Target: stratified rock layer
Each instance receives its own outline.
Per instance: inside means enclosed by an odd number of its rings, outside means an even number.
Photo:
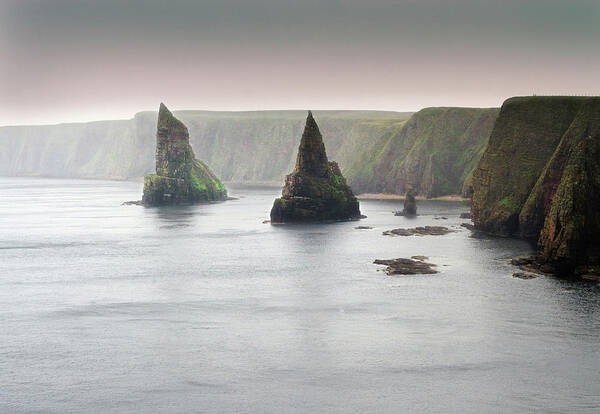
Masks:
[[[201,202],[223,200],[227,198],[226,189],[220,181],[202,161],[196,159],[193,151],[189,143],[189,134],[186,126],[172,115],[165,105],[161,103],[158,116],[156,154],[156,174],[146,176],[144,180],[143,204],[149,205],[191,204]]]
[[[600,227],[600,98],[552,97],[510,98],[505,102],[492,132],[488,146],[473,174],[472,218],[476,228],[493,234],[518,236],[538,241],[537,263],[560,274],[570,275],[596,271],[599,263]]]
[[[328,161],[321,134],[311,112],[309,112],[299,148],[295,168],[292,173],[286,176],[282,197],[275,200],[271,213],[271,223],[323,221],[339,221],[357,219],[361,217],[358,202],[342,175],[337,163]]]

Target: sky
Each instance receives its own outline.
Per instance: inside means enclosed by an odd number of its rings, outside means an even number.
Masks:
[[[498,107],[509,96],[539,94],[600,95],[600,0],[197,0],[0,0],[0,125],[61,123],[106,119],[126,119],[143,110],[156,110],[161,101],[172,109],[238,110],[296,109],[357,109],[415,111],[428,106]]]

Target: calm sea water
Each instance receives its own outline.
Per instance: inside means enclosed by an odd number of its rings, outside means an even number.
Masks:
[[[279,189],[233,188],[229,192],[239,200],[181,208],[150,208],[120,205],[124,201],[141,198],[141,183],[1,178],[0,187],[0,413],[143,413],[234,412],[279,413],[420,412],[435,413],[598,412],[600,405],[600,290],[596,284],[576,284],[545,277],[529,280],[513,279],[509,258],[532,251],[523,241],[470,237],[457,216],[467,208],[457,203],[420,202],[420,216],[412,220],[390,214],[402,206],[396,201],[361,201],[361,210],[369,217],[359,223],[275,226],[263,224]],[[426,255],[443,270],[440,274],[391,277],[382,273],[372,260]],[[389,237],[380,234],[386,229],[420,225],[447,225],[460,231],[445,236]],[[358,224],[375,227],[371,230],[355,230]]]

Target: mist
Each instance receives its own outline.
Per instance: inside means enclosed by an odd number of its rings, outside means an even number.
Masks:
[[[0,4],[0,51],[4,57],[0,67],[0,125],[51,123],[129,118],[140,110],[154,110],[160,101],[169,101],[173,109],[246,110],[285,109],[359,109],[413,111],[429,106],[499,106],[508,96],[538,94],[599,94],[597,75],[600,70],[599,20],[600,6],[597,1],[578,0],[567,3],[559,1],[437,1],[379,0],[366,3],[354,0],[296,2],[267,0],[257,1],[142,1],[8,0]]]

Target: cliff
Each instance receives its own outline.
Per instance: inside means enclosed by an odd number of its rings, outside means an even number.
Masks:
[[[358,161],[359,165],[351,163],[345,172],[353,189],[358,192],[370,192],[404,194],[410,185],[418,195],[429,197],[464,193],[463,187],[484,150],[498,113],[498,109],[460,108],[426,108],[416,113],[395,133],[381,136],[379,142],[371,146],[365,155]]]
[[[298,151],[294,172],[286,176],[282,197],[275,200],[270,216],[273,223],[352,220],[360,218],[359,204],[346,182],[337,164],[328,160],[322,136],[311,112],[309,111]]]
[[[157,112],[139,112],[133,119],[127,120],[36,126],[18,126],[0,127],[0,176],[34,176],[127,179],[140,178],[154,170],[154,151],[157,120]],[[298,137],[302,134],[306,113],[302,111],[215,112],[210,111],[175,111],[174,115],[188,127],[191,146],[222,180],[246,183],[281,182],[289,171],[294,168]],[[381,135],[395,130],[412,114],[380,111],[317,111],[317,115],[331,156],[346,165],[361,157],[365,149]]]
[[[587,271],[583,267],[593,266],[598,260],[598,236],[600,229],[598,190],[600,186],[598,142],[600,135],[600,98],[556,97],[518,97],[507,100],[503,105],[486,149],[473,174],[473,196],[471,216],[477,229],[499,235],[523,237],[538,242],[538,262],[559,273],[568,274]]]
[[[349,184],[355,192],[373,192],[404,193],[406,182],[410,182],[420,195],[433,196],[461,193],[464,183],[483,151],[498,109],[446,108],[427,108],[415,114],[377,111],[315,111],[330,157],[338,161]],[[154,140],[157,112],[140,112],[131,120],[36,126],[0,127],[0,175],[70,177],[124,179],[140,178],[154,170]],[[300,111],[218,112],[200,111],[175,111],[175,116],[188,126],[192,147],[222,180],[247,183],[280,182],[294,167],[297,138],[303,131],[305,113]]]
[[[227,199],[227,193],[225,187],[203,162],[195,158],[195,155],[189,142],[189,134],[185,125],[180,121],[161,102],[157,123],[156,146],[156,174],[149,175],[144,178],[143,204],[149,205],[190,204],[201,202],[221,200]]]

